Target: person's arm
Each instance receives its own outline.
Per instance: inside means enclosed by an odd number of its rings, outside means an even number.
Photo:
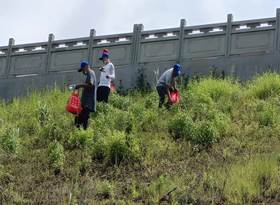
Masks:
[[[174,78],[172,76],[168,77],[170,76],[165,76],[166,91],[168,97],[169,103],[171,100],[171,96],[170,91],[174,86]]]
[[[170,88],[172,88],[172,85],[166,85],[166,91],[168,98],[169,103],[171,100]]]
[[[86,83],[77,84],[75,88],[75,89],[86,88],[94,88],[94,87],[96,83],[96,79],[95,74],[96,73],[92,72],[88,74],[87,78]]]
[[[112,79],[112,80],[115,79],[115,70],[114,65],[111,65],[109,72],[109,74],[105,77]]]
[[[177,91],[176,80],[175,76],[172,80],[172,89],[175,91]]]
[[[92,88],[93,86],[93,84],[89,83],[80,83],[82,84],[77,84],[75,87],[75,89],[86,88]]]

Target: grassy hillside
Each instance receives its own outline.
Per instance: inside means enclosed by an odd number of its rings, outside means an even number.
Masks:
[[[170,110],[158,109],[158,97],[155,91],[145,94],[135,91],[123,96],[116,94],[111,95],[110,105],[98,104],[98,114],[91,114],[90,129],[86,131],[76,130],[73,125],[73,116],[65,111],[65,105],[70,93],[57,90],[35,93],[23,99],[17,99],[8,104],[2,103],[0,107],[0,204],[263,204],[280,204],[280,76],[274,73],[268,73],[242,85],[232,80],[223,80],[208,78],[193,81],[186,87],[181,87],[182,101]]]

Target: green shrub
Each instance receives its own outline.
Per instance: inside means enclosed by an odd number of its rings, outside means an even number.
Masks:
[[[133,116],[137,122],[136,124],[140,123],[139,122],[143,121],[144,117],[145,119],[146,110],[143,105],[144,104],[139,103],[136,103],[132,104],[129,108],[128,112],[130,112]]]
[[[146,109],[155,109],[158,105],[158,98],[159,98],[156,93],[157,92],[153,92],[151,93],[147,96],[145,96],[145,100],[144,104]]]
[[[219,133],[219,134],[221,137],[225,136],[229,136],[230,134],[229,132],[232,125],[232,122],[229,116],[224,113],[217,110],[211,110],[210,112],[209,110],[207,117],[204,119],[206,120],[211,123],[212,123],[215,128],[216,128]]]
[[[0,137],[0,143],[2,147],[5,151],[9,153],[16,154],[18,153],[20,146],[20,132],[19,128],[7,128],[2,131],[1,130]]]
[[[248,94],[253,97],[265,100],[266,99],[273,96],[279,96],[280,92],[280,75],[276,73],[265,73],[265,74],[258,76],[257,76],[249,83],[248,90]]]
[[[70,138],[69,136],[68,143],[70,148],[73,149],[77,148],[78,149],[85,149],[92,146],[93,142],[93,138],[94,134],[93,130],[89,128],[90,129],[85,130],[81,130],[77,129],[72,133],[70,133]]]
[[[89,170],[90,166],[92,162],[91,156],[88,154],[84,156],[82,156],[82,158],[78,163],[80,174],[80,175],[84,176],[87,170]]]
[[[154,204],[159,202],[166,194],[173,190],[174,192],[174,186],[172,180],[167,177],[163,175],[160,175],[157,179],[153,180],[149,186],[144,188],[143,193],[148,196],[146,196],[144,197],[150,199],[151,204]],[[173,192],[169,193],[171,194]]]
[[[193,99],[197,99],[194,101],[201,101],[206,103],[210,103],[212,98],[213,102],[218,102],[219,100],[228,99],[228,98],[233,100],[237,97],[241,90],[241,87],[236,83],[230,80],[221,80],[209,78],[206,78],[199,82],[195,83],[193,83],[190,87],[190,94]]]
[[[42,130],[42,136],[47,139],[52,140],[58,140],[58,141],[62,139],[63,139],[64,134],[64,130],[60,127],[58,123],[54,121],[55,122],[51,122],[44,126],[44,128]]]
[[[127,133],[131,133],[132,132],[134,128],[136,123],[132,114],[126,111],[115,111],[113,116],[112,116],[114,120],[114,128],[119,131],[123,131]]]
[[[103,135],[99,133],[99,135],[98,136],[96,132],[94,142],[92,156],[93,160],[100,162],[106,161],[105,160],[106,158],[108,154],[107,155],[109,147],[107,141],[107,135]]]
[[[138,158],[139,150],[139,144],[135,138],[133,138],[133,136],[124,134],[119,132],[120,133],[115,133],[113,134],[109,144],[109,156],[108,156],[112,164],[118,164],[123,161],[130,162],[132,162]]]
[[[110,103],[113,107],[118,108],[118,109],[127,111],[131,103],[129,98],[127,97],[121,96],[117,94],[112,94],[110,97]]]
[[[160,124],[163,121],[159,120],[159,115],[156,111],[152,110],[146,110],[143,114],[142,119],[141,121],[137,121],[136,123],[138,126],[140,130],[145,132],[150,131],[161,130],[165,128],[163,127],[161,127]]]
[[[114,197],[115,195],[114,191],[115,189],[115,185],[111,183],[107,180],[103,180],[105,181],[97,181],[96,184],[96,192],[95,192],[98,198],[101,199],[110,199]]]
[[[93,159],[101,161],[106,161],[106,162],[114,165],[118,165],[122,162],[133,162],[139,158],[140,151],[139,147],[139,143],[137,139],[130,135],[126,135],[124,132],[120,132],[114,131],[116,132],[109,132],[105,135],[107,136],[100,137],[96,140],[93,146]]]
[[[73,120],[71,120],[64,115],[56,115],[48,122],[43,126],[40,132],[40,136],[45,140],[53,141],[54,140],[61,141],[65,141],[70,137],[70,133],[75,129],[72,123],[70,122]]]
[[[47,104],[39,104],[38,107],[37,113],[39,122],[41,126],[44,126],[46,122],[48,122],[50,119],[50,109]]]
[[[111,105],[107,103],[97,103],[97,111],[99,117],[99,115],[103,115],[106,114],[104,115],[110,114],[110,112],[114,111],[114,107]]]
[[[64,151],[64,147],[60,143],[56,141],[49,144],[48,149],[48,154],[50,166],[55,170],[55,173],[59,173],[62,169],[64,164],[65,158]]]
[[[168,128],[169,132],[174,139],[180,139],[178,138],[186,139],[190,140],[192,138],[194,129],[194,123],[191,117],[187,114],[184,113],[180,113],[172,119],[169,124]]]
[[[176,116],[170,121],[168,130],[172,137],[176,139],[181,138],[191,142],[192,144],[207,148],[220,139],[220,137],[226,133],[230,125],[223,119],[227,119],[220,116],[216,115],[209,117],[211,119],[207,119],[194,121],[189,114],[181,113]]]
[[[271,103],[260,102],[257,107],[256,120],[257,118],[258,123],[262,126],[269,126],[271,127],[275,125],[279,124],[280,120],[279,115],[280,114],[278,106],[276,106]]]
[[[218,142],[219,138],[220,138],[220,134],[216,127],[215,128],[214,124],[208,121],[200,121],[195,124],[193,134],[191,138],[191,142],[196,145],[198,145],[206,148],[217,142]]]

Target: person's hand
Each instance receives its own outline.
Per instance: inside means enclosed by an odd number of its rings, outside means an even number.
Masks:
[[[168,103],[172,103],[172,101],[171,96],[168,96]]]

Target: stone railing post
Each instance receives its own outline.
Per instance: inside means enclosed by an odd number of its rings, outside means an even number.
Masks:
[[[182,64],[183,61],[182,57],[183,59],[184,45],[185,31],[186,21],[185,19],[181,19],[180,24],[179,40],[178,51],[178,56],[177,63]]]
[[[276,53],[279,51],[280,47],[280,8],[277,8],[276,15],[276,23],[275,38],[275,45],[274,49]]]
[[[132,44],[131,61],[131,80],[133,81],[131,81],[133,85],[130,86],[134,86],[134,82],[136,82],[137,74],[138,73],[139,61],[141,45],[141,32],[142,32],[144,28],[143,24],[135,24],[134,27],[133,31]]]
[[[233,16],[232,14],[228,14],[227,16],[227,20],[226,35],[226,44],[225,55],[227,58],[230,54],[231,48],[231,40],[232,26]]]
[[[45,68],[45,73],[48,73],[51,65],[51,58],[52,44],[55,39],[55,38],[54,34],[49,34],[48,40],[47,51],[46,61]]]
[[[5,74],[7,78],[9,77],[11,66],[11,59],[13,51],[13,46],[15,45],[15,41],[14,38],[10,38],[9,41],[8,50],[7,55],[6,68]]]
[[[90,35],[88,47],[88,61],[91,66],[93,62],[93,58],[92,54],[93,50],[94,38],[96,35],[96,31],[95,29],[91,29],[90,31]]]

